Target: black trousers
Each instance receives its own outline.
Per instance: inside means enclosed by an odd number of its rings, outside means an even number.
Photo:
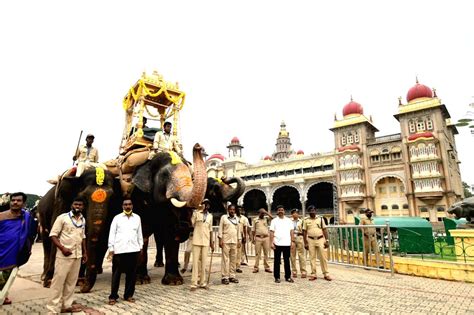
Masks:
[[[133,252],[129,253],[117,254],[113,255],[112,276],[111,293],[108,299],[118,299],[118,291],[120,283],[121,274],[125,272],[125,283],[124,298],[125,300],[133,296],[135,290],[136,274],[137,265],[139,254],[139,252]]]
[[[274,255],[274,275],[275,279],[280,279],[280,272],[281,254],[283,253],[284,266],[285,274],[285,279],[289,279],[291,278],[290,257],[290,246],[275,246]]]

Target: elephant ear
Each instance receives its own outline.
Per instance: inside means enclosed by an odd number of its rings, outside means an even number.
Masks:
[[[147,162],[139,167],[135,172],[132,179],[132,183],[142,191],[147,193],[151,193],[152,189],[151,163],[148,160]]]

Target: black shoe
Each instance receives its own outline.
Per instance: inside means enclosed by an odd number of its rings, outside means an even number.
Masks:
[[[164,264],[161,262],[155,262],[154,265],[154,267],[164,267]]]
[[[294,280],[291,278],[286,279],[285,281],[290,283],[294,283]]]
[[[229,279],[222,279],[221,282],[223,284],[228,285],[229,283]]]
[[[238,273],[242,273],[243,271],[240,269],[236,269],[237,274]]]
[[[279,279],[275,279],[275,283],[280,283],[282,281]]]
[[[232,283],[239,283],[239,280],[235,278],[229,278],[229,281]]]
[[[243,266],[247,266],[249,265],[245,262],[241,262],[241,264],[239,265]]]

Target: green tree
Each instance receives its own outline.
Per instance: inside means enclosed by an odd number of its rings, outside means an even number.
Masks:
[[[464,194],[465,198],[471,197],[474,195],[471,192],[470,187],[466,182],[462,182],[463,187],[464,191]]]

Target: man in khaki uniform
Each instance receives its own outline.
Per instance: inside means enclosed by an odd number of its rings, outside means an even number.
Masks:
[[[257,273],[259,270],[259,263],[261,256],[262,249],[263,250],[264,256],[263,260],[264,264],[265,272],[272,273],[268,261],[268,255],[270,251],[269,236],[269,225],[267,219],[264,215],[268,215],[271,219],[273,217],[263,208],[259,210],[259,216],[255,219],[252,227],[252,231],[253,243],[255,246],[255,251],[256,255],[254,268],[253,273]]]
[[[148,159],[150,160],[157,154],[155,153],[174,151],[180,156],[182,156],[182,149],[180,144],[178,138],[171,133],[172,127],[172,122],[165,122],[163,126],[164,131],[160,132],[156,132],[153,143],[152,151],[151,151]]]
[[[304,249],[303,232],[302,228],[303,222],[299,217],[298,209],[294,209],[291,211],[294,234],[294,240],[295,246],[292,248],[291,253],[292,278],[297,278],[297,273],[296,256],[298,255],[299,264],[300,268],[301,278],[306,278],[306,262]]]
[[[380,258],[379,249],[377,244],[376,229],[373,227],[363,227],[364,259],[364,264],[367,266],[371,266],[372,262],[372,255],[370,255],[370,263],[369,260],[369,253],[374,252],[376,257],[376,264],[378,268],[380,263]],[[362,218],[360,224],[366,226],[374,225],[374,222],[372,218],[373,214],[373,211],[369,209],[366,209],[365,214],[366,218]]]
[[[235,215],[236,206],[232,204],[228,206],[228,214],[223,215],[220,219],[218,234],[219,241],[219,245],[222,249],[222,261],[221,265],[222,277],[222,283],[228,285],[229,282],[236,283],[240,282],[235,278],[236,260],[236,253],[240,248],[241,234],[239,228],[239,224],[238,219]]]
[[[197,210],[193,212],[191,221],[194,228],[193,239],[193,265],[192,270],[191,291],[195,291],[198,286],[198,277],[199,279],[199,287],[203,288],[207,288],[207,280],[206,269],[209,246],[214,253],[214,244],[212,240],[212,228],[213,216],[209,212],[210,206],[210,202],[208,199],[204,199],[202,203],[203,208],[202,211]]]
[[[329,275],[327,264],[327,259],[325,254],[325,250],[328,246],[328,238],[326,225],[322,217],[316,217],[316,209],[314,205],[309,205],[308,210],[310,217],[305,219],[303,223],[303,233],[305,248],[310,252],[311,275],[308,280],[312,281],[317,280],[316,260],[316,256],[318,257],[325,280],[329,281],[333,280]]]
[[[240,243],[241,245],[239,250],[237,250],[236,261],[236,271],[237,273],[241,273],[243,272],[240,268],[241,265],[248,265],[245,261],[246,257],[246,247],[245,249],[249,228],[250,226],[248,218],[244,215],[244,211],[242,207],[238,206],[236,210],[236,214],[238,218],[239,222],[239,228],[241,236],[241,241]]]
[[[84,209],[85,203],[84,198],[78,197],[73,200],[72,211],[59,215],[56,219],[50,233],[51,240],[57,248],[54,275],[52,280],[51,289],[53,292],[53,296],[47,305],[48,311],[55,314],[62,312],[80,312],[80,308],[72,306],[73,300],[73,295],[78,277],[81,264],[81,257],[84,264],[87,260],[85,237],[85,220],[81,213]]]
[[[74,156],[72,161],[77,161],[76,177],[80,177],[81,175],[86,169],[94,167],[101,167],[106,169],[105,165],[99,164],[99,156],[97,148],[92,146],[95,138],[93,134],[88,134],[86,138],[86,144],[79,147]]]

